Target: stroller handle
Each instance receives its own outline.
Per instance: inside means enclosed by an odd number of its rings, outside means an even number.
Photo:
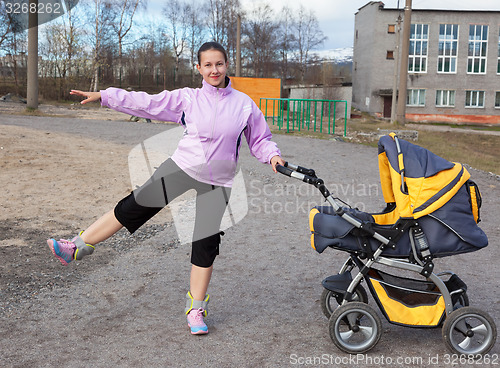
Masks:
[[[329,196],[330,194],[324,184],[323,180],[317,177],[314,170],[291,164],[292,163],[285,162],[285,166],[277,165],[276,170],[282,174],[291,177],[293,177],[306,183],[313,185],[318,188],[325,198]]]
[[[371,236],[385,244],[390,245],[390,240],[372,230],[370,226],[349,214],[343,210],[341,203],[345,203],[340,201],[332,196],[326,187],[323,180],[317,177],[312,169],[308,169],[285,162],[285,166],[277,165],[276,170],[284,175],[293,177],[304,182],[315,186],[319,190],[326,200],[333,208],[336,213],[349,223],[360,229],[364,230]],[[308,176],[305,172],[314,174]],[[380,248],[380,254],[382,251]]]

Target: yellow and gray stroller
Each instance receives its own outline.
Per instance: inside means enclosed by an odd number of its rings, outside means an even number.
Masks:
[[[494,346],[497,334],[495,323],[488,314],[469,305],[466,284],[453,272],[435,273],[433,259],[478,250],[488,245],[487,237],[478,226],[481,201],[479,190],[464,167],[458,163],[451,163],[423,148],[398,138],[393,132],[379,140],[379,166],[382,190],[387,207],[382,213],[371,214],[351,208],[338,198],[334,198],[313,170],[290,164],[278,168],[279,172],[316,186],[330,205],[312,208],[309,218],[312,247],[321,254],[327,247],[348,252],[349,258],[338,273],[323,279],[322,311],[329,319],[330,336],[336,346],[343,351],[354,354],[366,352],[376,345],[382,334],[381,321],[375,309],[368,305],[368,295],[360,282],[365,281],[380,310],[390,323],[412,327],[442,327],[442,335],[446,345],[453,353],[470,355],[485,354]],[[398,271],[404,275],[393,275],[386,269]]]

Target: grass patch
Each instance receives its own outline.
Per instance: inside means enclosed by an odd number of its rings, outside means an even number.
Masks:
[[[410,128],[396,124],[392,124],[384,120],[378,120],[364,114],[361,119],[348,120],[347,127],[348,140],[345,141],[377,147],[377,139],[369,136],[365,137],[362,133],[376,133],[380,130],[418,130],[418,141],[414,143],[425,148],[449,161],[462,163],[483,171],[490,172],[500,175],[500,136],[496,135],[477,134],[464,132],[444,132]],[[270,123],[272,134],[291,134],[295,136],[308,137],[320,139],[331,139],[335,137],[343,137],[344,129],[344,123],[338,123],[335,129],[335,135],[330,134],[304,130],[287,133],[285,127],[280,131],[277,126]],[[494,126],[461,125],[441,124],[431,124],[435,125],[466,129],[500,131],[500,127]]]
[[[46,116],[44,113],[39,110],[40,109],[30,107],[26,107],[24,111],[25,112],[20,112],[20,114],[31,116]]]
[[[43,117],[67,117],[66,115],[48,114],[43,112],[38,109],[33,108],[29,107],[27,107],[22,111],[17,111],[9,112],[9,114],[16,115],[32,116]]]
[[[481,170],[500,174],[500,136],[492,136],[480,134],[469,134],[465,133],[425,131],[421,130],[419,133],[419,139],[417,144],[450,161],[464,163]]]
[[[484,125],[466,125],[456,124],[436,123],[425,123],[428,125],[441,126],[445,126],[453,128],[462,129],[466,129],[482,131],[500,131],[500,126]]]

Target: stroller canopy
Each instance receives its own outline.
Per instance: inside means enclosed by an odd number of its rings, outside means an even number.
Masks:
[[[382,192],[386,203],[395,203],[401,217],[417,219],[431,213],[440,208],[452,198],[471,176],[460,163],[453,163],[446,160],[421,147],[400,139],[395,139],[395,133],[380,138],[378,146],[378,158]]]
[[[480,220],[479,215],[479,209],[481,205],[481,197],[476,184],[469,179],[471,174],[459,163],[452,163],[419,146],[397,138],[395,133],[379,138],[379,153],[378,157],[382,191],[386,203],[396,203],[396,209],[388,214],[373,215],[375,222],[381,224],[393,223],[398,217],[417,219],[430,232],[434,231],[433,226],[428,225],[429,217],[442,224],[451,233],[455,234],[464,244],[445,246],[446,237],[436,235],[436,240],[439,238],[440,248],[456,249],[457,253],[461,252],[465,243],[472,246],[471,249],[485,247],[488,243],[487,237],[477,224]]]

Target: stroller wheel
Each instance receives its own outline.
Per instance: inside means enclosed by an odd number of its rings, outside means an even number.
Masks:
[[[324,288],[320,299],[321,307],[323,313],[328,319],[335,309],[342,303],[343,299],[336,296],[337,294],[325,288]],[[368,302],[368,296],[366,290],[360,285],[358,285],[355,290],[351,301],[354,302],[354,301],[361,302],[367,304]]]
[[[349,302],[338,307],[332,314],[329,320],[329,330],[331,339],[338,348],[343,351],[352,354],[363,353],[368,351],[374,347],[378,342],[381,336],[382,331],[380,318],[374,309],[367,304],[359,302]]]
[[[497,335],[497,329],[495,324],[491,317],[485,312],[473,307],[463,307],[454,311],[447,316],[442,329],[442,335],[447,348],[454,353],[472,355],[479,355],[488,353],[495,343]]]

